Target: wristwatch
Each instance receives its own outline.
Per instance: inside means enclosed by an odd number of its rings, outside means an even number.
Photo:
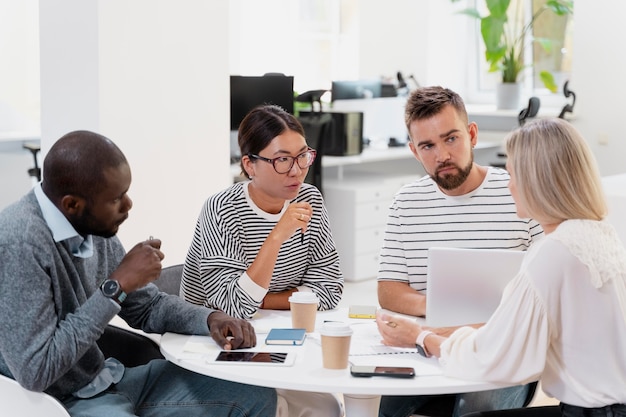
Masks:
[[[419,354],[425,357],[429,357],[431,356],[428,352],[424,344],[424,341],[426,337],[432,334],[435,334],[431,331],[427,330],[422,330],[418,335],[416,341],[416,347]]]
[[[126,299],[127,295],[122,289],[118,281],[112,279],[108,279],[103,282],[100,288],[102,293],[105,297],[109,298],[120,304]]]

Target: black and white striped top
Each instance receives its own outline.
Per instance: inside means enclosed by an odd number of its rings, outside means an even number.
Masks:
[[[504,169],[489,167],[485,180],[477,189],[463,196],[449,196],[443,193],[429,176],[425,176],[401,188],[394,198],[390,207],[384,241],[381,249],[378,276],[378,281],[393,281],[408,282],[412,288],[421,292],[426,292],[427,256],[427,248],[438,246],[446,247],[527,250],[532,240],[544,235],[541,226],[534,220],[518,218],[516,211],[515,204],[507,187],[510,176]]]
[[[248,291],[251,281],[246,272],[254,260],[263,243],[282,215],[285,209],[278,214],[270,214],[262,211],[246,196],[248,182],[241,182],[233,185],[227,189],[212,196],[206,201],[199,216],[191,245],[186,258],[181,285],[181,295],[190,302],[221,310],[234,317],[249,318],[257,311],[263,297],[254,296]],[[320,191],[308,184],[303,184],[295,201],[305,201],[311,204],[313,213],[302,243],[300,229],[281,246],[268,292],[278,292],[297,287],[305,287],[316,294],[320,300],[319,310],[333,309],[340,301],[343,289],[343,277],[340,270],[339,258],[331,232],[327,213]]]

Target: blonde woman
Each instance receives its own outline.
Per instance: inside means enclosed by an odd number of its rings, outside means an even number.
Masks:
[[[437,356],[447,375],[510,384],[521,384],[541,378],[544,392],[560,400],[560,407],[551,412],[565,416],[626,416],[626,259],[626,252],[613,227],[604,221],[607,209],[595,160],[584,140],[572,125],[561,119],[532,121],[513,132],[506,141],[507,167],[511,176],[509,186],[520,217],[532,217],[540,223],[547,236],[530,248],[519,273],[505,290],[500,306],[488,322],[480,329],[462,327],[447,338],[437,335],[434,329],[425,329],[410,321],[387,315],[378,316],[378,327],[386,344],[398,346],[418,345],[423,354]],[[532,410],[486,412],[481,415],[522,415]]]

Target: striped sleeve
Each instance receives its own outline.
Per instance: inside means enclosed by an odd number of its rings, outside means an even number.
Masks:
[[[250,207],[246,200],[241,184],[235,184],[228,189],[209,198],[203,207],[196,226],[193,239],[186,259],[181,286],[181,295],[190,302],[221,310],[234,317],[249,318],[257,311],[262,299],[256,299],[240,285],[240,278],[252,263],[265,240],[278,221],[263,218]],[[304,237],[303,245],[299,230],[281,246],[268,292],[278,292],[304,285],[319,296],[321,310],[335,307],[340,300],[343,288],[343,280],[339,267],[339,259],[330,231],[328,219],[321,195],[315,187],[304,184],[296,200],[310,202],[313,208],[313,215]]]

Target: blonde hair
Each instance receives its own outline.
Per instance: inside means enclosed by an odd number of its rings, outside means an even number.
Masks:
[[[542,222],[552,223],[572,219],[582,219],[601,220],[606,216],[607,208],[599,173],[595,159],[587,144],[578,131],[569,123],[562,119],[536,119],[513,131],[506,139],[506,148],[509,169],[513,171],[520,201],[525,207],[530,217]]]

